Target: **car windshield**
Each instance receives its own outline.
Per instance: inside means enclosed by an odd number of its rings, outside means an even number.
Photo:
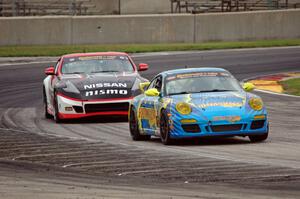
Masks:
[[[166,95],[172,95],[183,94],[207,92],[217,92],[236,91],[240,91],[241,88],[238,82],[231,74],[224,72],[199,72],[195,73],[191,73],[172,75],[166,77],[165,89]]]
[[[88,74],[95,73],[116,72],[133,72],[134,68],[129,59],[127,56],[84,56],[80,57],[64,58],[63,65],[61,71],[64,74],[81,74],[79,73]]]

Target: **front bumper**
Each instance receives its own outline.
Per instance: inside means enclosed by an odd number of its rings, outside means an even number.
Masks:
[[[268,133],[268,119],[262,120],[255,120],[241,121],[238,123],[231,123],[227,122],[215,124],[213,123],[197,123],[183,124],[179,121],[175,121],[170,125],[171,129],[170,134],[171,138],[187,138],[198,137],[227,136],[243,136],[256,135],[260,135]]]
[[[59,117],[62,119],[71,119],[87,117],[93,116],[110,115],[122,115],[126,116],[128,115],[128,111],[129,105],[133,97],[129,98],[106,99],[88,100],[82,100],[71,98],[68,97],[61,94],[57,94],[58,111]]]

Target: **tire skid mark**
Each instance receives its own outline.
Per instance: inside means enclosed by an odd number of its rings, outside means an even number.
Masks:
[[[168,181],[171,179],[178,179],[176,180],[188,179],[194,181],[203,181],[207,182],[224,181],[238,181],[245,178],[250,175],[256,175],[260,178],[266,179],[271,177],[290,176],[294,173],[295,175],[295,170],[286,170],[286,168],[276,168],[276,173],[272,172],[268,166],[264,166],[254,165],[252,169],[250,164],[234,163],[206,158],[199,160],[195,159],[191,161],[189,158],[185,158],[181,159],[174,155],[169,156],[159,157],[159,154],[154,155],[156,161],[150,160],[146,161],[146,158],[136,161],[138,157],[145,154],[137,154],[138,148],[134,147],[130,150],[124,151],[125,147],[121,148],[115,146],[111,146],[105,143],[106,149],[99,147],[99,143],[95,143],[92,145],[86,141],[82,141],[77,143],[70,143],[70,145],[74,144],[75,147],[68,151],[64,151],[69,147],[63,148],[56,146],[52,148],[56,151],[62,151],[59,153],[56,152],[48,155],[48,156],[43,153],[37,156],[20,156],[20,160],[36,161],[44,163],[49,161],[40,161],[47,159],[51,156],[65,158],[65,160],[58,160],[54,158],[52,164],[58,165],[67,168],[64,163],[72,161],[79,162],[75,167],[69,166],[76,170],[102,174],[126,176],[139,177],[147,177],[156,178],[159,176],[159,179],[163,181]],[[82,155],[86,155],[90,150],[91,153],[93,148],[97,149],[94,152],[96,156],[98,151],[101,151],[101,155],[94,157],[96,161],[87,163],[86,165],[79,165],[82,160]],[[33,142],[40,142],[42,136],[37,136],[40,138],[36,140],[37,135],[28,133],[27,139],[34,138]],[[66,144],[63,142],[57,142],[57,138],[50,138],[50,141],[59,144]],[[121,161],[118,157],[114,157],[114,155],[118,154],[124,157]],[[168,172],[168,176],[160,176],[164,172]],[[111,162],[102,162],[103,157],[109,161]],[[42,158],[37,160],[31,159],[35,157]],[[37,143],[33,143],[35,147]],[[80,147],[76,145],[80,143]],[[210,167],[210,171],[206,170]],[[277,174],[277,172],[282,174]]]
[[[104,160],[105,158],[101,158],[101,161],[92,162],[94,161],[86,162],[82,162],[65,165],[63,166],[66,167],[78,167],[82,168],[89,167],[102,166],[100,167],[109,166],[113,166],[117,164],[115,163],[121,164],[128,163],[134,160],[124,160],[118,159],[106,158],[108,160]],[[138,159],[137,159],[133,162],[139,163],[143,163],[149,161],[148,159],[143,159],[139,157],[136,157],[136,158],[140,158]],[[155,160],[152,156],[151,161],[152,165],[154,163],[161,162],[161,157],[155,157]],[[188,159],[184,159],[180,158],[182,159],[178,159],[176,160],[181,161],[190,160]],[[186,161],[186,163],[192,163],[187,161]],[[135,158],[134,156],[132,159]]]
[[[251,178],[255,178],[259,179],[260,177],[267,176],[279,176],[279,177],[283,175],[286,176],[297,176],[300,174],[295,174],[294,175],[292,171],[289,172],[279,173],[270,172],[272,173],[267,173],[265,172],[269,170],[269,167],[268,169],[256,170],[250,170],[247,172],[236,172],[233,170],[223,169],[225,170],[204,170],[197,172],[197,175],[195,175],[195,172],[193,172],[186,170],[180,170],[180,172],[169,173],[168,176],[162,176],[162,179],[175,178],[179,177],[178,173],[181,173],[181,176],[184,176],[192,179],[193,178],[205,177],[218,178],[229,178],[234,179],[234,178],[238,179],[242,179],[249,178],[249,176],[255,176]]]
[[[12,108],[8,108],[8,110],[7,108],[1,116],[1,123],[2,123],[4,127],[8,127],[17,129],[18,127],[15,123],[10,117],[9,114],[12,110]]]
[[[95,138],[92,136],[90,136],[81,132],[79,132],[76,130],[75,130],[67,125],[68,124],[63,124],[60,126],[64,129],[65,129],[75,135],[80,135],[78,136],[83,137],[93,140]]]
[[[44,158],[48,157],[48,158],[52,156],[61,156],[77,154],[82,154],[80,155],[85,154],[81,151],[77,151],[71,150],[69,151],[59,152],[55,152],[47,151],[48,153],[39,154],[31,155],[22,155],[15,158],[13,159],[16,160],[28,160],[32,161],[35,160],[35,161],[40,158]]]
[[[104,133],[106,133],[110,136],[114,136],[121,137],[119,136],[126,138],[124,137],[128,137],[129,134],[127,132],[123,134],[120,135],[120,133],[116,133],[114,132],[119,132],[120,128],[116,127],[110,128],[109,125],[102,125],[100,124],[99,126],[95,126],[87,125],[86,128],[93,130],[98,130]]]
[[[35,83],[31,85],[26,83],[26,85],[18,85],[17,87],[15,86],[11,86],[7,85],[4,89],[2,87],[0,90],[1,93],[6,93],[6,96],[2,96],[5,97],[13,97],[9,95],[13,94],[11,93],[16,94],[23,94],[21,95],[27,94],[31,94],[27,92],[30,91],[31,91],[36,88],[40,87],[41,86]],[[27,93],[24,93],[25,92]]]
[[[105,154],[105,152],[101,155],[94,154],[90,155],[86,155],[86,158],[81,156],[74,157],[70,156],[72,157],[67,156],[63,157],[57,157],[59,156],[54,157],[50,160],[47,162],[54,162],[58,163],[62,162],[66,163],[64,162],[73,162],[77,160],[78,161],[82,161],[86,160],[89,161],[93,160],[90,158],[100,158],[100,159],[104,156],[114,155],[113,154],[113,152],[106,152]],[[118,151],[113,151],[116,152],[120,152]]]
[[[160,173],[173,171],[177,171],[177,169],[171,168],[165,168],[161,169],[154,169],[142,170],[138,170],[126,172],[123,172],[118,174],[119,176],[130,175],[135,174],[133,175],[139,174],[154,173]]]
[[[248,144],[243,141],[226,145],[221,144],[209,146],[205,144],[181,146],[161,146],[160,141],[153,139],[149,142],[131,142],[127,123],[69,123],[57,124],[50,120],[43,119],[42,109],[41,84],[32,80],[24,81],[20,79],[13,84],[7,83],[1,84],[0,90],[8,93],[0,100],[2,109],[0,109],[0,137],[0,158],[5,159],[13,158],[17,161],[21,161],[54,165],[79,172],[92,174],[98,176],[117,176],[127,181],[131,179],[152,181],[156,183],[168,183],[188,181],[193,182],[236,182],[263,185],[267,182],[278,184],[281,180],[284,184],[288,183],[300,183],[299,168],[293,168],[299,160],[297,153],[299,146],[297,132],[293,131],[289,132],[288,128],[296,128],[300,125],[297,118],[299,114],[299,107],[300,103],[292,100],[285,102],[266,95],[271,121],[271,129],[283,129],[283,134],[275,133],[266,144]],[[276,161],[288,166],[283,167],[270,163],[274,157],[278,157]],[[236,151],[239,145],[243,146],[243,150]],[[264,149],[269,147],[273,147],[274,151]],[[264,69],[259,69],[265,72],[272,69]],[[257,159],[256,154],[265,160]],[[245,74],[242,70],[239,74]],[[288,158],[283,156],[289,154]],[[285,116],[279,118],[281,114]],[[261,151],[265,155],[260,155]],[[289,163],[294,164],[289,167]]]
[[[118,123],[114,124],[110,124],[106,125],[105,124],[106,128],[113,130],[112,131],[120,130],[125,133],[124,136],[128,137],[129,135],[129,125],[126,123]]]

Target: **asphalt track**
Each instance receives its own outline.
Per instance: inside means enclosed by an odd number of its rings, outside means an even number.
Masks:
[[[79,120],[58,124],[51,120],[44,119],[42,109],[42,80],[45,76],[42,72],[48,63],[0,65],[0,198],[35,198],[38,193],[39,198],[103,198],[107,197],[122,198],[157,198],[161,197],[190,198],[300,198],[300,102],[299,98],[260,93],[269,111],[270,125],[270,137],[266,142],[253,144],[246,138],[226,138],[182,141],[173,146],[163,146],[157,138],[146,142],[133,142],[130,138],[127,124],[124,118],[115,118]],[[260,75],[291,71],[300,71],[300,48],[288,48],[212,51],[181,53],[141,54],[133,55],[136,63],[144,62],[150,64],[150,70],[141,74],[150,79],[157,73],[164,70],[186,67],[222,67],[229,70],[240,80]]]

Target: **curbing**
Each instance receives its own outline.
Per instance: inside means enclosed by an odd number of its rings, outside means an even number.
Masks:
[[[299,98],[300,96],[292,95],[284,93],[284,90],[282,86],[277,82],[282,81],[289,79],[298,78],[300,77],[300,72],[298,71],[296,72],[292,72],[278,73],[266,75],[259,76],[242,80],[244,81],[248,81],[252,83],[256,86],[256,91],[272,94],[278,95],[282,96],[295,97]]]

